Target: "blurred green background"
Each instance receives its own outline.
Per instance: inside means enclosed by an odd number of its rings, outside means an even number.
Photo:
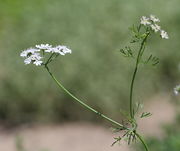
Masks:
[[[143,66],[140,68],[135,86],[136,101],[145,101],[150,97],[163,93],[173,93],[173,87],[178,84],[180,71],[178,68],[180,56],[180,40],[180,15],[180,0],[111,0],[28,0],[0,0],[0,121],[1,125],[6,124],[11,126],[27,123],[55,123],[67,121],[97,121],[102,122],[100,118],[85,109],[78,104],[74,103],[71,98],[62,91],[60,91],[45,70],[41,67],[25,66],[22,59],[19,55],[21,51],[37,44],[46,43],[54,45],[62,44],[68,46],[72,49],[73,53],[59,59],[51,65],[52,69],[60,81],[74,94],[98,110],[118,120],[121,118],[120,110],[124,110],[128,109],[128,96],[134,61],[121,56],[118,50],[128,44],[131,36],[128,28],[134,24],[138,24],[140,16],[152,14],[157,15],[161,20],[161,26],[169,33],[170,40],[161,40],[157,35],[152,37],[149,41],[146,52],[147,56],[152,53],[160,58],[160,63],[157,67]],[[167,129],[167,136],[162,140],[150,139],[149,142],[154,151],[179,150],[180,146],[179,138],[180,134],[178,128],[179,122]],[[172,127],[177,127],[176,131],[172,131]]]
[[[150,148],[150,150],[155,151],[179,151],[180,149],[180,128],[179,130],[180,122],[180,116],[178,115],[176,119],[175,123],[174,123],[170,125],[166,125],[164,128],[165,135],[160,139],[159,139],[155,137],[149,137],[148,141],[147,142]],[[137,151],[144,151],[144,148],[140,145],[138,146],[137,147]]]
[[[129,27],[139,22],[139,18],[143,15],[156,14],[161,20],[161,27],[166,30],[170,36],[170,40],[161,40],[157,35],[150,39],[146,52],[146,56],[152,53],[160,58],[160,63],[157,67],[141,66],[136,83],[136,101],[144,101],[151,96],[161,93],[171,92],[179,79],[179,73],[178,66],[180,53],[179,49],[180,45],[179,41],[180,37],[180,17],[179,0],[148,0],[90,0],[32,0],[28,1],[24,0],[0,0],[0,101],[0,119],[2,123],[15,124],[19,124],[28,122],[58,122],[84,120],[93,121],[98,120],[96,116],[72,101],[64,92],[59,90],[45,70],[41,67],[27,66],[23,65],[23,59],[19,57],[20,52],[24,49],[31,47],[37,44],[46,43],[55,45],[62,44],[69,46],[73,51],[72,55],[68,55],[59,59],[51,65],[52,69],[58,78],[75,95],[102,112],[116,119],[120,118],[120,109],[127,110],[128,100],[128,94],[134,61],[121,56],[119,49],[127,45],[130,39],[130,34]]]

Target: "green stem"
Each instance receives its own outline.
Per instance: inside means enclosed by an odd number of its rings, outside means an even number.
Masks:
[[[143,138],[137,133],[135,133],[135,134],[141,142],[146,150],[147,151],[149,151],[148,147]]]
[[[47,65],[45,65],[45,67],[52,78],[58,86],[58,87],[62,89],[70,96],[77,102],[79,103],[86,108],[91,111],[95,113],[105,119],[117,126],[123,128],[127,130],[128,128],[125,127],[121,124],[117,122],[103,114],[97,111],[82,101],[76,97],[63,86],[56,78],[50,71]]]
[[[142,57],[143,54],[142,51],[142,49],[144,53],[145,45],[145,43],[147,39],[147,38],[149,35],[149,34],[148,32],[146,36],[141,43],[140,50],[139,48],[138,54],[136,60],[135,68],[133,73],[130,89],[130,115],[132,119],[134,119],[134,115],[133,102],[133,98],[132,100],[133,96],[133,93],[134,83],[138,68],[140,57]]]
[[[45,64],[46,67],[47,65],[47,64],[51,62],[51,60],[55,53],[52,53],[51,55]]]

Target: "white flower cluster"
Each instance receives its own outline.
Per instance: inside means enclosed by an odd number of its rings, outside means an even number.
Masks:
[[[59,45],[55,47],[52,47],[52,45],[46,44],[39,44],[41,45],[36,45],[35,48],[30,48],[21,52],[20,55],[21,57],[25,58],[24,62],[27,66],[27,64],[32,64],[30,63],[37,65],[35,66],[39,66],[43,64],[43,60],[42,62],[43,57],[41,56],[41,52],[44,53],[53,53],[57,54],[64,55],[68,53],[69,53],[73,52],[68,48],[65,46]]]
[[[176,94],[177,96],[180,92],[180,85],[177,85],[174,89],[175,96]]]
[[[153,31],[156,32],[160,31],[160,34],[161,38],[165,39],[169,39],[169,37],[166,31],[162,30],[161,27],[156,23],[161,21],[159,20],[160,19],[154,16],[154,15],[150,15],[150,17],[142,16],[140,20],[140,24],[144,25],[145,26],[150,26]]]

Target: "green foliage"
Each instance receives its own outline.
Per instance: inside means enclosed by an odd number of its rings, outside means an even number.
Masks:
[[[148,117],[152,115],[150,112],[144,112],[141,114],[141,118]]]
[[[164,139],[163,140],[163,141],[158,140],[154,139],[150,139],[149,142],[150,145],[153,151],[171,151],[169,150],[174,151],[179,151],[180,149],[180,133],[172,135],[171,135],[168,137]]]
[[[16,147],[16,151],[27,151],[27,149],[25,149],[24,144],[23,138],[21,136],[17,136],[15,142]],[[42,150],[38,150],[41,151],[51,151],[48,149],[40,149]]]
[[[134,56],[133,52],[129,46],[127,46],[123,49],[120,49],[120,52],[126,57],[134,57]]]
[[[24,147],[23,143],[23,139],[19,136],[16,137],[16,143],[15,141],[16,145],[16,151],[26,151],[26,149]]]
[[[172,125],[167,126],[165,129],[165,133],[166,133],[165,137],[161,138],[162,139],[153,138],[149,138],[148,143],[150,150],[155,151],[179,151],[180,149],[180,128],[179,130],[180,123],[178,120],[177,123],[176,123]],[[145,149],[139,147],[137,150],[138,151],[142,151]]]
[[[19,55],[20,50],[41,43],[64,44],[69,46],[73,50],[73,54],[54,62],[52,70],[56,72],[57,76],[67,88],[77,96],[85,100],[91,105],[93,104],[95,108],[119,120],[119,109],[122,108],[126,109],[129,87],[128,85],[132,69],[132,64],[120,56],[118,51],[121,46],[126,44],[129,31],[125,30],[143,14],[157,14],[163,21],[164,27],[168,27],[167,30],[170,34],[170,38],[169,42],[162,42],[161,45],[157,42],[159,37],[153,37],[150,48],[156,56],[161,56],[161,65],[157,66],[154,73],[149,72],[150,68],[144,70],[144,74],[137,79],[137,83],[144,83],[144,86],[139,85],[139,92],[143,92],[148,95],[142,97],[146,98],[161,91],[170,91],[177,81],[178,77],[177,65],[179,62],[180,51],[179,50],[180,44],[178,40],[180,35],[179,27],[180,23],[179,16],[180,12],[179,8],[180,0],[161,0],[157,1],[151,0],[147,2],[143,0],[133,1],[135,0],[103,0],[91,0],[93,1],[81,0],[70,1],[64,0],[55,0],[51,1],[45,0],[32,0],[28,1],[20,0],[0,0],[0,98],[0,120],[12,123],[31,122],[42,121],[46,122],[51,121],[76,120],[85,120],[83,117],[92,121],[97,118],[90,113],[85,111],[82,118],[82,107],[69,101],[70,98],[62,92],[60,93],[45,72],[45,71],[24,66]],[[147,54],[147,58],[152,54]],[[159,81],[154,83],[153,81]]]

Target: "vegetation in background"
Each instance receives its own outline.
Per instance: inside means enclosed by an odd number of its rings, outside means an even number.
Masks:
[[[55,0],[51,1],[45,0],[33,0],[29,1],[19,0],[0,0],[0,96],[0,120],[9,123],[36,122],[40,121],[47,122],[51,121],[76,120],[85,120],[84,117],[89,120],[94,120],[97,118],[88,112],[84,112],[82,117],[82,108],[75,104],[71,104],[68,97],[62,93],[59,95],[58,91],[54,85],[50,81],[48,76],[44,76],[44,71],[40,71],[31,67],[24,68],[19,57],[19,48],[25,49],[26,47],[42,43],[50,42],[54,45],[61,43],[71,46],[75,53],[56,62],[56,66],[53,66],[53,70],[57,70],[61,69],[61,73],[56,73],[58,77],[63,77],[60,80],[79,97],[87,101],[88,103],[104,113],[110,113],[115,119],[119,119],[120,108],[126,108],[128,97],[127,92],[129,88],[128,84],[131,77],[133,61],[130,64],[118,54],[120,46],[125,45],[129,35],[128,33],[127,26],[134,22],[143,14],[157,14],[163,21],[163,25],[168,28],[169,33],[171,36],[168,45],[165,41],[160,44],[157,39],[151,39],[151,44],[150,48],[156,56],[162,56],[160,62],[162,63],[154,69],[155,73],[150,73],[150,69],[143,69],[145,75],[138,75],[137,81],[144,85],[138,85],[139,89],[138,91],[148,95],[137,96],[136,101],[140,98],[147,98],[160,92],[172,91],[172,89],[177,82],[180,71],[177,70],[180,53],[179,49],[180,45],[178,40],[180,35],[179,27],[180,23],[179,17],[180,13],[179,6],[179,0],[166,1],[160,0],[159,1],[151,0],[147,2],[143,0],[134,1],[134,0],[103,0],[103,4],[101,0],[77,0],[73,1],[61,0]],[[68,111],[73,109],[73,113]]]
[[[149,138],[148,143],[148,144],[150,148],[150,150],[155,151],[179,151],[180,149],[180,128],[179,130],[180,124],[180,120],[179,116],[176,121],[177,122],[172,125],[167,126],[164,128],[165,132],[165,137],[164,137],[160,139],[154,138]],[[139,151],[139,150],[143,151],[144,149],[139,146],[140,147],[136,150]]]
[[[16,151],[30,151],[28,150],[24,147],[24,142],[22,137],[21,136],[17,136],[15,142],[16,147]],[[41,151],[51,151],[47,149],[40,149],[42,150],[38,150]]]

